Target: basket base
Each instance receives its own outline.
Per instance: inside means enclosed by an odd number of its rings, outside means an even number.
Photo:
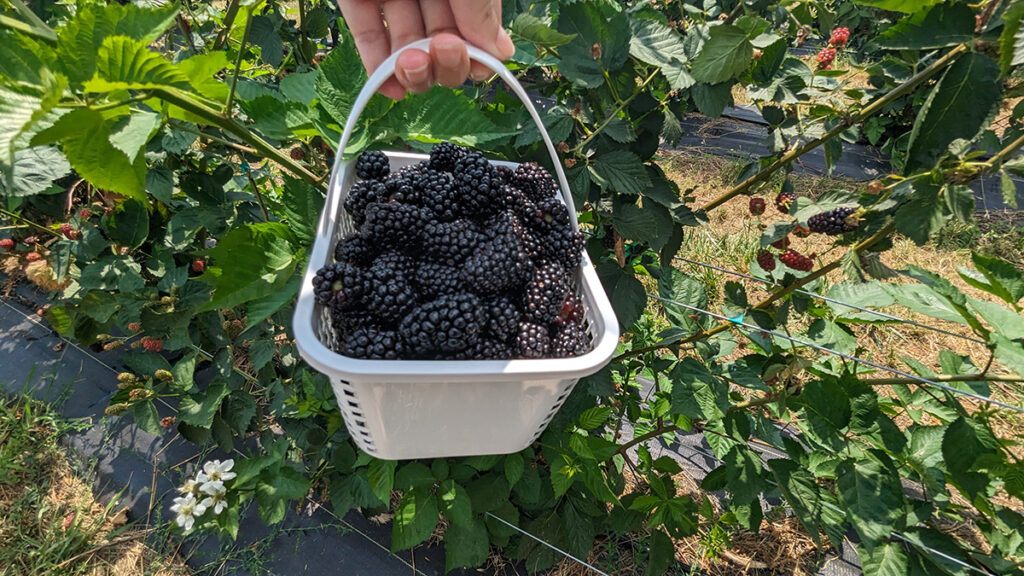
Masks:
[[[392,460],[501,454],[520,452],[538,438],[575,386],[577,379],[557,380],[462,382],[364,382],[353,380],[331,379],[347,427],[356,443],[363,451],[378,458]]]

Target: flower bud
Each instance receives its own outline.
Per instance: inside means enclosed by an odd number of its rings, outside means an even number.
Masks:
[[[154,378],[159,381],[164,382],[173,382],[173,376],[171,372],[165,369],[159,369],[154,374]]]
[[[105,408],[104,412],[106,415],[113,416],[121,414],[128,410],[132,406],[128,403],[119,403],[110,405]]]

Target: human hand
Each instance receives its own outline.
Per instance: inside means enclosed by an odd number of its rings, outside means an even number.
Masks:
[[[501,0],[338,0],[338,4],[353,36],[366,70],[370,74],[395,50],[416,40],[431,37],[430,54],[420,50],[407,50],[397,59],[395,75],[381,87],[380,92],[393,99],[402,99],[407,91],[424,92],[436,83],[451,87],[458,87],[469,77],[479,81],[492,74],[484,65],[469,60],[466,48],[466,41],[502,60],[509,58],[514,54],[514,45],[501,25]]]

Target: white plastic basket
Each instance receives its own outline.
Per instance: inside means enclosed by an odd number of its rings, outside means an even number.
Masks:
[[[513,453],[521,450],[537,439],[572,390],[579,378],[596,372],[608,362],[618,343],[618,322],[586,252],[575,276],[575,287],[585,309],[584,325],[593,348],[589,353],[575,358],[490,361],[363,360],[346,357],[333,350],[338,341],[327,310],[315,301],[312,280],[317,269],[332,261],[334,243],[356,229],[341,206],[355,179],[353,163],[341,161],[357,120],[370,98],[393,73],[398,54],[410,48],[429,51],[429,39],[410,44],[393,54],[371,75],[354,104],[343,131],[310,261],[301,288],[293,322],[297,346],[304,360],[330,378],[346,424],[357,445],[367,453],[382,459],[404,459]],[[552,159],[564,202],[568,205],[573,227],[578,227],[569,187],[554,147],[525,91],[501,62],[474,47],[469,47],[469,56],[497,73],[521,100],[535,122]],[[427,155],[388,151],[392,170],[426,159]],[[493,162],[515,169],[515,163]]]

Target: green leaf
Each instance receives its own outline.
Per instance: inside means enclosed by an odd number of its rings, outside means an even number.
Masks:
[[[160,115],[155,113],[135,111],[129,116],[122,119],[111,128],[110,141],[113,146],[123,152],[130,160],[134,161],[139,153],[160,125],[161,119]]]
[[[512,35],[517,36],[538,46],[551,48],[561,46],[576,38],[576,34],[563,34],[551,28],[548,22],[525,12],[517,15],[511,24],[510,29]]]
[[[586,430],[590,430],[598,427],[604,424],[611,414],[611,406],[596,406],[583,411],[578,420],[580,427]]]
[[[895,299],[896,303],[906,307],[915,312],[943,320],[960,323],[964,323],[964,318],[943,298],[928,286],[920,284],[907,284],[903,285],[887,284],[883,287]]]
[[[338,46],[329,52],[317,68],[314,86],[319,103],[340,126],[344,124],[361,87],[367,81],[366,73],[355,47],[354,41],[346,26],[340,26]],[[390,101],[378,94],[373,97],[364,115],[368,118],[376,118],[391,105]]]
[[[971,308],[987,322],[1001,335],[1010,340],[1024,339],[1024,316],[1014,313],[1004,306],[994,303],[971,298],[969,302]]]
[[[458,568],[473,568],[481,565],[488,559],[490,548],[487,528],[482,519],[475,519],[471,523],[463,525],[452,525],[447,528],[444,535],[445,555],[445,566],[446,572]]]
[[[473,147],[512,135],[512,133],[502,132],[479,108],[474,101],[447,88],[437,86],[425,93],[409,95],[393,107],[382,123],[402,139],[429,142],[450,141],[463,145]]]
[[[439,509],[436,497],[427,490],[415,488],[405,492],[400,503],[395,511],[393,523],[391,548],[392,552],[408,549],[425,541],[432,533],[438,522]]]
[[[1024,279],[1019,269],[1008,262],[999,258],[987,256],[976,252],[972,252],[972,261],[977,269],[985,276],[991,288],[989,292],[1003,299],[1009,303],[1014,304],[1024,297]]]
[[[61,117],[54,125],[36,136],[32,142],[59,137],[66,158],[79,175],[98,188],[109,190],[139,200],[146,200],[145,187],[146,164],[143,155],[137,155],[134,161],[110,143],[110,129],[113,122],[107,122],[101,112],[86,108],[78,108]]]
[[[571,41],[559,49],[561,59],[557,68],[568,80],[582,87],[595,88],[604,83],[604,70],[615,72],[623,66],[629,57],[630,32],[628,19],[618,6],[609,2],[587,2],[568,4],[560,7],[557,29],[562,33],[576,35]]]
[[[473,506],[465,489],[453,480],[449,479],[441,483],[437,490],[437,496],[440,500],[442,512],[449,522],[463,526],[473,521]],[[425,490],[430,488],[429,484],[421,484],[418,489]]]
[[[854,0],[855,4],[871,6],[885,10],[909,13],[915,13],[925,8],[940,2],[942,0]]]
[[[892,50],[916,50],[941,48],[958,44],[970,40],[973,36],[975,25],[974,12],[964,3],[942,3],[921,12],[916,12],[902,19],[884,31],[872,42],[880,48]]]
[[[972,498],[983,493],[992,480],[989,475],[978,471],[978,468],[985,468],[1001,457],[999,441],[988,427],[980,422],[961,416],[947,427],[942,439],[942,454],[953,483]]]
[[[306,496],[310,487],[309,480],[298,469],[286,464],[280,466],[275,473],[265,473],[261,475],[265,483],[260,484],[260,489],[266,494],[276,499],[285,500],[300,500]]]
[[[240,304],[272,295],[290,280],[299,261],[298,255],[293,244],[294,236],[284,224],[267,222],[240,226],[223,237],[211,252],[214,263],[201,278],[215,287],[213,298],[201,309],[210,310],[233,307]]]
[[[863,459],[855,462],[845,461],[838,468],[836,481],[847,516],[868,552],[889,538],[892,531],[902,528],[902,521],[905,517],[905,500],[901,483],[898,475],[874,459]]]
[[[1024,36],[1021,32],[1021,20],[1024,15],[1024,3],[1017,0],[1012,0],[1002,15],[1004,24],[1000,39],[1000,64],[1003,76],[1007,75],[1012,67],[1017,66],[1024,63]]]
[[[848,354],[852,354],[858,346],[856,338],[839,325],[826,319],[819,318],[809,326],[805,335],[808,341],[823,347],[840,352]]]
[[[995,344],[995,358],[1002,364],[1024,378],[1024,345],[1019,341],[1012,341],[999,334],[991,334],[989,338],[992,343]]]
[[[228,395],[229,390],[223,382],[213,382],[206,389],[197,394],[185,396],[179,405],[177,417],[178,421],[191,425],[207,429],[211,426],[214,414],[219,410],[222,400]]]
[[[692,66],[691,73],[696,80],[710,84],[716,84],[730,80],[746,70],[752,60],[753,48],[748,39],[745,31],[733,25],[718,25],[710,28],[709,37],[705,42],[700,52],[694,60]]]
[[[142,89],[160,87],[189,87],[188,78],[173,64],[158,54],[149,51],[145,42],[137,41],[125,36],[112,36],[104,40],[97,53],[96,66],[96,76],[83,84],[86,92],[107,92],[124,89]]]
[[[152,400],[146,400],[133,405],[132,410],[133,419],[136,425],[143,430],[157,437],[162,436],[163,430],[160,421],[160,417]]]
[[[908,563],[906,554],[902,546],[898,543],[883,543],[870,552],[865,549],[860,555],[861,565],[865,576],[905,576],[908,572]]]
[[[251,301],[247,304],[247,314],[246,318],[248,326],[256,326],[294,300],[301,286],[302,276],[296,275],[288,279],[283,285],[279,285],[271,294]]]
[[[21,82],[32,85],[41,85],[43,71],[50,69],[54,56],[53,50],[42,46],[38,41],[26,35],[6,30],[0,30],[0,75],[16,82]]]
[[[127,200],[118,205],[114,212],[104,218],[102,223],[104,231],[110,239],[119,244],[134,249],[142,245],[149,233],[149,215],[146,205],[141,202],[131,200]]]
[[[703,284],[680,270],[673,268],[662,270],[662,276],[658,281],[658,293],[660,297],[692,307],[706,310],[708,306],[708,298]],[[691,331],[697,330],[702,324],[703,318],[691,309],[667,302],[662,302],[667,317],[674,326]]]
[[[372,459],[368,465],[367,474],[368,480],[375,496],[382,502],[386,504],[390,502],[390,495],[394,485],[395,470],[397,466],[397,462],[377,459]]]
[[[598,184],[624,194],[635,195],[640,193],[651,185],[649,177],[640,158],[628,150],[618,149],[601,154],[589,166],[590,171]]]
[[[974,138],[989,119],[991,113],[1000,101],[999,66],[993,59],[978,53],[968,53],[957,59],[943,75],[928,97],[917,116],[908,145],[906,171],[911,172],[932,167],[945,153],[950,143],[959,138],[970,140]]]
[[[670,536],[660,529],[655,529],[651,535],[650,544],[650,552],[647,566],[645,570],[645,576],[659,576],[665,573],[673,565],[675,558],[675,547],[673,541]]]
[[[260,54],[263,61],[275,67],[279,67],[283,61],[284,53],[284,47],[283,42],[277,30],[277,27],[271,19],[262,15],[258,15],[252,18],[250,33],[250,40],[254,45],[259,46],[261,50]]]
[[[597,270],[602,284],[610,300],[620,324],[624,328],[630,327],[641,315],[646,305],[646,293],[642,284],[629,272],[619,267],[615,261],[605,261],[598,265]]]
[[[684,38],[674,29],[659,21],[648,19],[633,18],[629,21],[632,34],[629,47],[630,55],[644,63],[663,68],[668,67],[682,67],[688,59],[684,46]]]
[[[819,528],[821,521],[822,503],[818,486],[813,475],[798,463],[792,460],[784,459],[771,459],[766,462],[773,474],[778,487],[786,499],[787,504],[794,512],[808,533],[816,543],[820,543]]]
[[[794,405],[804,408],[810,424],[820,437],[825,438],[835,434],[849,424],[852,413],[849,397],[846,391],[835,378],[826,378],[808,382],[799,396],[793,400]]]
[[[56,146],[34,146],[36,147],[17,149],[13,155],[13,164],[9,167],[3,166],[4,160],[0,159],[0,195],[13,197],[34,195],[49,189],[55,180],[70,173],[71,167],[63,153]]]
[[[668,373],[672,383],[671,398],[671,409],[673,414],[682,414],[692,419],[708,421],[722,419],[729,407],[728,388],[724,381],[710,372],[703,364],[691,357],[685,357]]]
[[[747,447],[742,445],[736,445],[722,458],[726,468],[726,489],[732,494],[735,501],[742,502],[749,502],[756,499],[764,487],[764,483],[760,476],[762,468],[761,459]]]
[[[315,237],[317,224],[324,201],[323,195],[311,185],[303,181],[285,176],[282,191],[282,212],[286,219],[289,227],[301,243],[308,246]]]
[[[726,107],[733,104],[732,87],[731,83],[727,82],[711,85],[703,83],[695,84],[691,89],[691,94],[698,109],[703,114],[710,117],[720,117]]]
[[[215,51],[204,54],[197,54],[177,63],[177,68],[187,77],[190,84],[195,91],[208,99],[219,102],[226,101],[229,89],[227,84],[215,77],[219,72],[230,66],[227,51]],[[300,74],[291,74],[282,81],[282,86],[287,79]]]

